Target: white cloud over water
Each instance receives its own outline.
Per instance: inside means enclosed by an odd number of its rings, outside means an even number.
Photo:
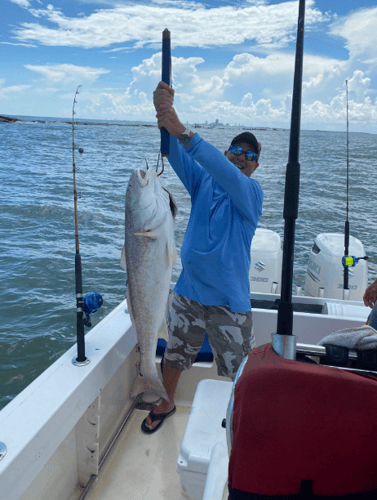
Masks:
[[[58,82],[68,84],[79,81],[90,84],[96,81],[100,75],[108,73],[108,70],[99,68],[82,67],[71,64],[62,64],[39,66],[35,66],[27,64],[25,68],[40,74],[47,80],[54,82]]]
[[[220,6],[206,9],[201,3],[187,2],[177,2],[147,5],[136,4],[130,5],[117,5],[111,8],[101,9],[83,17],[68,17],[59,8],[49,5],[44,9],[30,9],[30,13],[35,17],[41,19],[40,22],[24,22],[13,30],[15,39],[24,42],[36,42],[49,46],[57,46],[91,48],[109,47],[114,44],[128,43],[135,48],[147,47],[159,47],[161,43],[161,31],[167,26],[174,26],[174,35],[173,42],[175,47],[196,47],[231,46],[250,41],[264,49],[284,47],[294,39],[297,20],[297,1],[288,1],[283,3],[269,5],[264,3],[256,5],[245,4],[241,6]],[[314,7],[314,0],[307,1],[306,23],[308,27],[322,22],[328,18]]]
[[[181,119],[192,123],[219,120],[225,122],[289,128],[292,96],[295,43],[298,6],[297,0],[273,3],[269,0],[232,1],[220,0],[212,6],[202,2],[178,0],[147,0],[139,2],[118,2],[111,0],[81,0],[80,9],[69,8],[62,0],[54,0],[45,6],[38,0],[9,0],[8,4],[23,12],[22,20],[11,24],[7,36],[0,41],[8,51],[20,51],[17,61],[23,61],[24,73],[19,78],[6,76],[1,92],[8,102],[21,103],[21,94],[30,108],[34,98],[43,95],[38,102],[38,114],[60,116],[69,110],[75,89],[79,84],[83,85],[80,95],[82,117],[155,121],[155,113],[152,101],[153,90],[161,77],[161,31],[167,27],[172,28],[172,50],[173,86],[176,92],[175,104]],[[332,12],[321,11],[315,0],[307,0],[302,105],[302,124],[304,128],[345,128],[345,79],[349,81],[349,104],[350,120],[362,130],[376,130],[377,66],[377,6],[364,7],[336,16],[336,3],[330,5]]]

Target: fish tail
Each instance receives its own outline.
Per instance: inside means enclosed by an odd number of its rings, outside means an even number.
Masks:
[[[134,382],[132,388],[131,393],[131,397],[134,398],[138,395],[144,393],[156,395],[160,397],[169,402],[169,398],[165,388],[159,378],[157,378],[152,375],[142,375],[139,373]]]

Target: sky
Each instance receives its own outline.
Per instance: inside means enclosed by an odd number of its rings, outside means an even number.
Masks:
[[[51,0],[0,0],[0,114],[46,117],[68,118],[72,117],[72,104],[77,87],[81,84],[76,109],[78,119],[154,121],[153,91],[161,78],[161,58],[162,32],[166,27],[171,31],[172,85],[175,90],[175,107],[182,123],[220,123],[245,126],[289,128],[291,110],[298,9],[298,1],[270,0],[138,0]],[[377,0],[306,0],[303,85],[301,127],[307,130],[346,130],[346,79],[348,83],[349,122],[350,131],[377,133]]]

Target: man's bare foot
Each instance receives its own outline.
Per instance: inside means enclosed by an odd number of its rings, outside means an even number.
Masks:
[[[164,400],[162,400],[160,404],[152,410],[155,415],[168,413],[174,409],[174,401],[168,402]],[[149,415],[148,415],[146,419],[146,425],[148,429],[152,430],[162,421],[160,420],[156,420],[152,422]]]

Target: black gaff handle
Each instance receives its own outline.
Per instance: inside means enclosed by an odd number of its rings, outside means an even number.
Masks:
[[[299,11],[297,33],[295,66],[292,105],[289,156],[286,171],[286,176],[284,202],[284,211],[283,216],[285,221],[284,230],[282,273],[281,298],[278,309],[277,333],[281,335],[292,335],[293,325],[293,316],[292,293],[294,252],[295,230],[295,222],[298,216],[300,174],[299,153],[301,110],[302,81],[303,63],[304,27],[305,11],[305,0],[299,0]]]
[[[171,84],[171,44],[170,31],[166,28],[162,34],[162,81],[170,86]],[[170,136],[167,130],[163,126],[160,131],[161,133],[161,156],[164,157],[169,156]]]

